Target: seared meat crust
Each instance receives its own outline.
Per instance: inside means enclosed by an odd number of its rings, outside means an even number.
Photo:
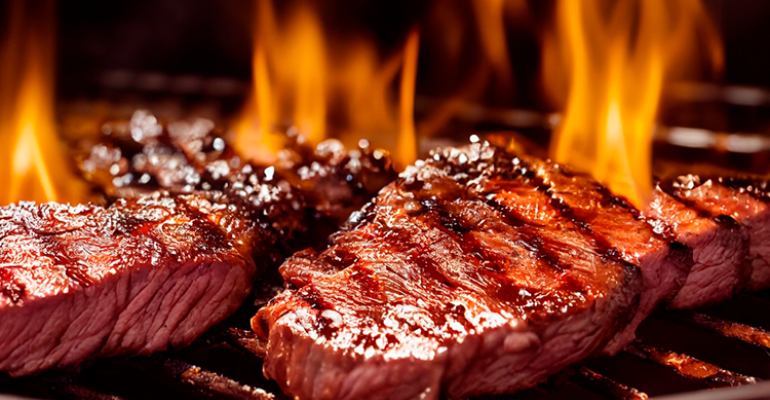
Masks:
[[[334,236],[330,248],[320,253],[309,250],[293,256],[280,268],[285,280],[298,289],[285,291],[254,316],[252,327],[268,344],[264,372],[279,382],[288,394],[309,399],[381,399],[436,398],[442,393],[452,398],[513,391],[533,385],[566,366],[603,349],[615,334],[647,310],[636,307],[652,279],[644,273],[667,267],[651,262],[680,262],[672,269],[686,275],[687,252],[673,248],[622,202],[608,195],[587,177],[567,174],[558,166],[526,160],[484,143],[464,148],[439,151],[409,169],[351,221],[347,229]],[[596,191],[581,210],[561,188],[568,188],[567,179],[577,185],[594,184]],[[642,244],[612,242],[622,238],[596,226],[604,220],[601,207],[614,207],[613,226],[624,225],[623,240],[643,239]]]
[[[143,354],[188,344],[201,333],[233,312],[247,296],[258,272],[250,254],[270,253],[269,237],[276,234],[251,222],[224,204],[217,204],[204,197],[191,195],[171,197],[157,195],[136,200],[120,200],[108,208],[93,206],[69,206],[52,203],[38,205],[27,203],[0,208],[0,363],[0,369],[18,375],[33,373],[47,368],[72,364],[93,356],[109,356],[119,354]]]

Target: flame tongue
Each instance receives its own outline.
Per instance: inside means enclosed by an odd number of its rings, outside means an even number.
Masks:
[[[557,9],[557,22],[559,30],[559,46],[570,66],[569,89],[565,114],[552,145],[551,155],[556,161],[566,163],[591,173],[598,180],[606,184],[616,195],[623,196],[639,208],[646,206],[651,194],[651,143],[656,115],[665,79],[687,60],[688,51],[698,43],[694,33],[703,32],[709,21],[698,0],[684,0],[673,2],[662,0],[609,2],[597,0],[574,1],[561,0]],[[555,71],[554,60],[546,59],[546,71]]]
[[[11,19],[5,28],[0,57],[0,147],[0,174],[10,184],[0,191],[0,206],[20,200],[37,201],[77,201],[82,199],[85,192],[83,183],[75,178],[62,154],[54,126],[53,99],[53,34],[54,10],[52,2],[26,2],[19,0],[9,3],[10,12],[6,15]]]
[[[282,10],[274,0],[257,0],[257,13],[254,46],[253,67],[254,89],[243,115],[235,124],[234,128],[237,133],[235,145],[244,156],[256,161],[269,163],[283,147],[282,136],[272,133],[273,126],[294,125],[310,143],[316,144],[330,136],[337,137],[350,147],[363,138],[368,139],[372,146],[390,149],[404,148],[393,154],[395,162],[404,165],[414,160],[416,151],[413,116],[414,92],[419,34],[415,29],[408,36],[401,51],[386,55],[381,54],[375,42],[364,34],[348,35],[330,40],[330,34],[324,25],[316,4],[310,1],[298,1],[293,6]]]

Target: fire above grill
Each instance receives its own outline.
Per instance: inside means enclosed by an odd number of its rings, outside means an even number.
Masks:
[[[616,358],[593,360],[558,375],[538,389],[513,395],[525,398],[542,398],[546,396],[585,396],[582,391],[589,390],[597,396],[635,398],[687,390],[750,384],[767,377],[769,359],[767,355],[768,335],[762,328],[768,328],[768,321],[760,319],[767,315],[768,291],[745,296],[701,314],[677,313],[662,311],[646,321],[639,329],[640,340]],[[243,324],[257,311],[252,303],[245,306],[227,322],[207,333],[188,349],[144,358],[99,361],[63,372],[49,371],[36,378],[8,379],[2,386],[11,392],[45,397],[69,397],[118,396],[126,398],[181,396],[212,396],[230,398],[259,398],[269,395],[282,397],[275,384],[260,378],[261,362],[259,357],[264,355],[263,343]],[[162,388],[153,387],[158,393],[148,393],[136,387],[135,381],[159,380]],[[141,112],[136,114],[133,125],[147,120],[149,116]],[[755,319],[737,314],[737,310],[750,310]],[[114,126],[111,132],[121,138],[121,130]],[[726,348],[729,355],[738,355],[738,360],[720,353]],[[709,353],[715,348],[720,350],[719,354]],[[141,140],[141,135],[134,135],[133,140]],[[739,306],[729,308],[736,301]],[[123,133],[134,132],[127,128]]]
[[[367,147],[368,141],[359,139],[358,132],[374,127],[373,131],[399,132],[385,140],[395,150],[394,157],[401,167],[415,159],[416,136],[420,129],[412,118],[421,38],[427,35],[419,25],[408,29],[398,51],[379,65],[365,40],[344,58],[351,64],[337,69],[321,49],[327,46],[318,17],[306,3],[288,17],[288,34],[277,27],[281,19],[267,0],[258,5],[261,22],[254,45],[254,94],[243,116],[237,121],[235,140],[241,151],[253,160],[276,159],[281,144],[271,134],[289,115],[313,143],[327,136],[333,100],[339,97],[352,104],[347,114],[349,127],[341,136]],[[639,327],[639,339],[617,357],[592,359],[560,373],[535,389],[495,398],[644,398],[710,389],[707,396],[715,398],[753,398],[769,389],[764,382],[770,370],[768,353],[770,321],[762,319],[770,305],[767,289],[698,313],[659,310]],[[674,40],[651,28],[664,19],[665,11],[644,5],[640,33],[625,32],[634,16],[632,8],[622,7],[612,15],[605,33],[624,37],[616,43],[584,43],[566,40],[555,47],[573,56],[570,72],[573,90],[562,93],[567,109],[553,149],[557,159],[578,164],[638,205],[644,204],[648,175],[648,151],[647,137],[660,99],[665,71],[682,45],[691,25],[674,23]],[[264,345],[244,323],[258,310],[251,300],[230,319],[207,332],[190,347],[146,357],[99,360],[63,370],[46,371],[35,377],[0,378],[0,391],[41,398],[167,398],[172,397],[253,399],[286,398],[275,383],[261,378]],[[24,188],[24,182],[35,182],[32,195],[11,190],[9,202],[22,198],[55,199],[61,188],[74,193],[64,199],[82,200],[72,177],[58,178],[61,154],[39,145],[52,133],[50,109],[38,110],[34,107],[41,99],[50,101],[50,84],[41,69],[40,50],[32,43],[29,71],[19,89],[1,93],[0,104],[18,103],[33,110],[13,111],[21,116],[8,131],[14,139],[12,163],[14,188]],[[126,173],[126,163],[109,167],[100,177],[113,186],[110,196],[131,196],[133,182],[145,183],[155,165],[150,160]],[[565,30],[573,37],[591,33],[583,23],[599,22],[598,1],[579,11],[563,0],[559,6]],[[492,61],[494,74],[507,75],[510,61],[504,54],[506,43],[494,37],[505,29],[497,23],[482,28],[486,56]],[[595,107],[583,121],[576,117],[589,102],[580,86],[606,74],[610,76]],[[372,97],[377,108],[373,120],[359,121],[355,101]],[[502,13],[502,2],[495,2],[493,7],[473,6],[483,26],[487,13]],[[698,1],[686,2],[678,15],[703,15]],[[609,60],[590,58],[592,46],[611,48]],[[312,72],[297,61],[298,54],[324,66]],[[587,149],[588,160],[571,160],[575,148]],[[677,45],[656,54],[657,45],[669,41]],[[194,165],[182,172],[182,181],[193,178]],[[444,103],[444,116],[458,112]],[[614,161],[612,150],[619,150],[620,168]],[[354,77],[358,84],[348,88],[345,83]],[[169,154],[156,153],[144,158],[164,157]],[[218,152],[221,142],[208,143]],[[136,136],[130,126],[125,138]],[[317,163],[309,163],[307,171],[315,170]],[[640,102],[633,96],[641,87]],[[628,49],[634,49],[628,59],[624,58]],[[33,29],[29,36],[43,33]],[[377,95],[368,96],[373,86]]]

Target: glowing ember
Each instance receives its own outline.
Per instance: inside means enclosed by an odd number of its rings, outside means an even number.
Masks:
[[[28,2],[17,0],[6,5],[8,9],[0,51],[0,152],[0,176],[8,183],[0,193],[0,206],[21,200],[36,201],[78,201],[83,199],[86,192],[84,184],[76,179],[61,152],[60,144],[54,126],[53,99],[54,10],[52,2]]]
[[[416,151],[412,115],[419,35],[416,30],[409,35],[402,51],[386,56],[381,55],[374,41],[363,34],[341,40],[330,40],[313,2],[301,1],[279,18],[271,0],[258,0],[253,63],[254,90],[243,114],[234,126],[237,136],[235,145],[246,157],[259,162],[271,162],[283,145],[282,137],[274,132],[275,128],[290,124],[296,127],[306,139],[315,144],[330,136],[340,138],[346,145],[355,145],[362,138],[367,139],[372,146],[400,150],[394,159],[398,164],[405,165],[414,159]],[[401,104],[394,104],[393,98],[399,98]]]
[[[656,0],[611,2],[596,0],[575,1],[561,0],[557,6],[557,38],[554,43],[547,43],[544,68],[548,86],[559,95],[567,92],[566,109],[551,149],[551,155],[556,161],[569,164],[591,173],[594,177],[608,185],[615,194],[625,197],[637,207],[644,207],[651,193],[651,139],[662,90],[666,81],[683,70],[691,59],[693,50],[698,50],[699,38],[705,38],[712,65],[718,66],[722,63],[719,41],[699,0],[666,1]],[[568,65],[568,90],[557,85],[562,75],[561,65]]]

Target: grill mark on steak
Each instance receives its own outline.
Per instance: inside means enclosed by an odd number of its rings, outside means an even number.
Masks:
[[[674,295],[684,283],[692,263],[692,255],[690,249],[656,232],[640,216],[637,211],[628,205],[624,200],[614,197],[602,186],[585,174],[576,173],[561,165],[524,156],[519,156],[524,169],[531,171],[542,180],[543,184],[549,186],[548,194],[571,209],[565,213],[582,222],[593,232],[593,237],[606,249],[617,248],[620,258],[640,268],[647,288],[642,294],[639,311],[631,324],[608,345],[607,352],[611,354],[621,350],[632,339],[635,328],[652,310],[659,302]],[[611,249],[607,254],[612,255]]]
[[[441,208],[434,202],[422,201],[423,209],[414,215],[424,216],[420,220],[429,227],[438,226],[443,228],[463,251],[463,253],[469,255],[474,258],[476,263],[489,271],[497,273],[505,273],[505,263],[494,254],[484,251],[481,242],[470,233],[474,231],[474,227],[458,219],[456,215],[443,208]],[[491,200],[484,202],[466,202],[464,206],[482,208],[486,205],[499,213],[505,223],[511,227],[519,228],[516,233],[520,235],[522,239],[520,243],[526,250],[533,253],[534,258],[541,261],[546,265],[560,273],[570,267],[560,265],[553,255],[546,250],[538,237],[529,230],[525,221],[512,214],[501,205]],[[435,214],[435,217],[425,214]],[[509,229],[508,233],[514,235]]]
[[[463,225],[463,229],[444,229],[455,245],[462,249],[461,255],[470,257],[465,259],[473,264],[484,268],[481,274],[487,271],[493,274],[505,274],[511,266],[509,260],[505,260],[498,255],[485,250],[481,242],[471,233],[475,230],[466,223],[456,218],[454,213],[444,209],[438,211],[434,208],[439,217],[433,218],[425,213],[421,215],[420,221],[430,227],[445,227],[450,219],[449,225],[455,227]],[[533,262],[542,264],[559,273],[564,272],[567,267],[560,266],[556,259],[548,255],[541,243],[535,242],[535,235],[527,231],[524,222],[512,216],[515,224],[510,224],[509,218],[502,212],[502,219],[510,226],[499,229],[512,237],[519,237],[516,243],[520,248],[518,254],[529,253]],[[488,290],[489,285],[485,285],[486,279],[478,278],[481,283],[477,285],[483,290],[483,294],[515,306],[521,306],[520,299],[514,296],[508,296],[509,291],[501,290]],[[482,209],[486,206],[484,202],[464,202],[463,207],[473,209],[477,207]],[[548,295],[540,290],[521,287],[519,289],[528,289],[534,297],[544,297]],[[433,257],[420,256],[423,263],[432,262]],[[479,292],[478,289],[464,285],[459,285],[465,289]],[[441,270],[432,264],[432,271]],[[509,227],[516,227],[521,228],[514,232]]]
[[[565,218],[573,225],[579,228],[586,235],[590,237],[592,242],[599,253],[603,256],[618,262],[626,262],[621,256],[620,251],[602,236],[597,234],[592,228],[590,223],[577,218],[574,211],[568,203],[554,194],[551,185],[547,183],[543,177],[537,175],[536,170],[536,165],[526,159],[511,154],[507,152],[496,157],[495,161],[498,166],[505,168],[505,165],[513,165],[512,172],[505,175],[505,179],[514,179],[518,176],[522,177],[533,187],[547,196],[550,200],[551,206],[559,213],[561,217]],[[602,197],[601,205],[605,206],[622,202],[599,185],[597,185]]]
[[[667,229],[674,235],[676,240],[681,242],[692,248],[694,263],[683,287],[669,303],[670,308],[689,309],[710,305],[728,298],[745,287],[751,271],[745,260],[748,253],[748,232],[730,217],[723,215],[713,216],[696,207],[691,206],[687,198],[671,196],[672,188],[663,189],[661,184],[656,184],[652,194],[652,201],[643,213],[650,224],[657,230]]]
[[[436,191],[437,195],[432,195],[433,191],[427,191],[426,197],[437,199],[432,201],[423,200],[422,204],[428,210],[438,213],[439,217],[434,219],[427,218],[428,224],[438,222],[451,232],[465,254],[472,255],[480,265],[489,265],[491,260],[494,264],[497,257],[490,253],[483,251],[483,247],[468,233],[473,231],[472,224],[461,224],[455,216],[459,213],[439,208],[438,203],[448,203],[440,198],[448,193],[461,194],[463,199],[474,198],[483,198],[485,193],[501,192],[502,187],[509,191],[515,187],[534,190],[538,188],[530,186],[531,180],[522,181],[521,176],[512,173],[502,172],[499,177],[492,181],[480,181],[477,185],[482,186],[486,189],[479,193],[471,195],[461,189],[460,184],[464,179],[435,178],[430,182],[433,190],[437,185],[441,189]],[[519,244],[533,254],[533,258],[554,270],[557,274],[561,274],[573,267],[571,263],[562,261],[554,250],[560,245],[558,235],[545,238],[543,228],[556,223],[555,219],[559,217],[558,213],[548,221],[536,221],[529,217],[512,213],[517,207],[508,207],[490,197],[485,201],[478,202],[470,201],[463,201],[463,208],[489,207],[498,213],[492,219],[500,218],[511,227],[515,227],[517,231],[507,230],[507,234],[513,237],[520,236]],[[565,276],[566,289],[569,285],[569,275]],[[495,162],[504,159],[504,157],[496,157]],[[575,286],[567,290],[578,291]],[[425,213],[425,208],[418,213]],[[500,293],[489,293],[494,296]],[[601,257],[607,256],[602,253]],[[592,249],[591,244],[587,243]]]
[[[15,375],[30,374],[50,367],[70,365],[94,356],[110,356],[120,354],[141,354],[186,345],[201,333],[233,312],[247,296],[258,271],[250,254],[268,255],[258,245],[253,252],[242,243],[236,243],[231,229],[235,220],[241,221],[238,239],[245,243],[270,242],[277,235],[224,204],[216,204],[198,195],[167,197],[158,195],[134,200],[120,200],[110,207],[84,206],[71,207],[52,203],[37,205],[26,203],[0,208],[0,319],[5,321],[0,328],[0,369]]]
[[[561,273],[570,268],[570,265],[563,265],[559,263],[555,254],[549,250],[544,242],[544,238],[537,235],[534,230],[525,228],[521,230],[525,238],[524,243],[528,244],[537,254],[537,258],[541,260],[548,266],[556,271]],[[494,200],[488,200],[487,204],[494,208],[503,215],[504,219],[512,226],[526,226],[523,220],[518,216],[513,214],[509,208]],[[499,187],[491,190],[499,189]]]
[[[667,185],[676,197],[688,200],[699,209],[708,213],[713,219],[725,214],[734,219],[746,229],[749,242],[748,259],[751,269],[751,274],[748,285],[748,290],[758,290],[770,285],[770,243],[766,239],[770,233],[770,203],[760,199],[750,191],[742,188],[738,183],[747,181],[735,180],[731,187],[719,182],[725,179],[709,179],[694,175],[685,175],[668,178]]]
[[[129,122],[110,122],[103,129],[108,133],[98,145],[87,144],[88,151],[79,155],[78,165],[85,178],[111,197],[123,198],[132,197],[161,189],[176,193],[220,191],[233,203],[243,208],[257,208],[260,214],[264,214],[286,243],[296,239],[293,234],[306,228],[317,231],[335,230],[349,215],[371,199],[378,190],[396,177],[388,155],[375,157],[374,150],[367,147],[347,151],[339,141],[328,140],[313,147],[306,144],[296,134],[284,136],[286,147],[274,165],[260,165],[241,157],[211,121],[200,119],[176,122],[166,126],[146,111],[137,111]],[[326,235],[308,235],[299,239],[310,240],[310,245],[318,245],[313,241],[323,240]],[[281,201],[264,206],[264,197],[281,197]]]
[[[445,395],[454,398],[513,390],[534,385],[549,374],[602,348],[612,335],[633,315],[641,288],[640,271],[627,262],[618,262],[599,252],[592,239],[552,207],[550,196],[529,186],[539,208],[530,213],[518,213],[510,207],[530,204],[520,193],[495,186],[494,179],[519,179],[519,174],[499,169],[493,161],[498,150],[484,144],[436,153],[431,160],[407,169],[400,179],[383,190],[363,216],[332,238],[330,247],[322,253],[304,252],[301,257],[291,258],[280,268],[288,282],[295,273],[306,286],[280,294],[252,319],[253,330],[268,342],[264,373],[277,380],[288,394],[305,398],[359,398],[367,396],[396,399]],[[335,265],[307,279],[301,268],[314,260]]]

